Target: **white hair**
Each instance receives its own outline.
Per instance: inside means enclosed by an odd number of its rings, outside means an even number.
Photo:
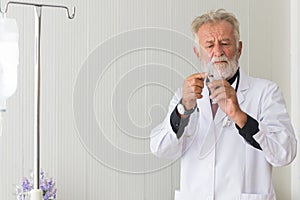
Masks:
[[[236,45],[238,46],[240,38],[239,23],[239,22],[235,16],[235,15],[229,12],[228,12],[224,9],[219,9],[215,11],[211,11],[195,18],[193,21],[191,25],[191,29],[195,39],[195,41],[198,45],[199,43],[199,39],[197,35],[197,33],[200,27],[205,24],[210,23],[215,23],[221,21],[226,21],[232,25],[234,29],[234,34],[236,41]]]

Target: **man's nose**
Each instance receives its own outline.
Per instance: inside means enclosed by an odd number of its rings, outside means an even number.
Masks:
[[[214,49],[213,50],[214,56],[217,56],[218,57],[223,55],[224,53],[222,46],[218,44],[216,44],[215,46],[214,44]]]

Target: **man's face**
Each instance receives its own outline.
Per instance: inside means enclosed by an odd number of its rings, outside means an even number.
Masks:
[[[215,23],[208,23],[201,26],[198,31],[197,35],[199,39],[200,51],[200,56],[206,63],[210,61],[212,62],[214,67],[223,78],[228,79],[232,77],[235,73],[238,67],[238,60],[241,53],[242,45],[240,41],[238,47],[237,46],[236,39],[234,33],[234,29],[232,25],[226,21],[220,21]]]

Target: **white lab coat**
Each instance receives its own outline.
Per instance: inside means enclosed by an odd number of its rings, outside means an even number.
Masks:
[[[259,122],[259,132],[254,135],[254,139],[260,144],[262,151],[255,148],[247,143],[239,134],[233,122],[227,127],[221,126],[226,117],[225,113],[219,108],[213,121],[208,90],[205,86],[203,93],[203,98],[197,101],[198,110],[191,115],[188,124],[185,128],[182,137],[178,140],[170,124],[170,115],[178,103],[182,96],[181,88],[177,91],[170,103],[168,114],[163,122],[152,130],[150,146],[152,152],[159,157],[174,159],[181,157],[181,171],[180,190],[175,191],[175,200],[275,200],[276,198],[271,178],[272,166],[281,166],[289,164],[295,158],[297,145],[293,129],[285,105],[283,97],[277,86],[273,82],[248,76],[240,69],[240,83],[237,93],[238,101],[242,110]]]

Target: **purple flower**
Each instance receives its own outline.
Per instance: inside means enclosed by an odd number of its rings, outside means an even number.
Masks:
[[[28,179],[24,177],[23,179],[22,186],[24,192],[28,192],[33,189],[33,187],[29,180]]]
[[[49,200],[56,199],[56,194],[57,190],[55,187],[55,183],[52,178],[47,178],[44,171],[42,169],[40,172],[40,189],[42,190],[43,194],[43,200]],[[23,180],[21,186],[18,186],[17,184],[16,188],[17,200],[21,200],[25,199],[25,198],[33,188],[33,175],[32,173],[30,179],[26,178],[23,178]]]

